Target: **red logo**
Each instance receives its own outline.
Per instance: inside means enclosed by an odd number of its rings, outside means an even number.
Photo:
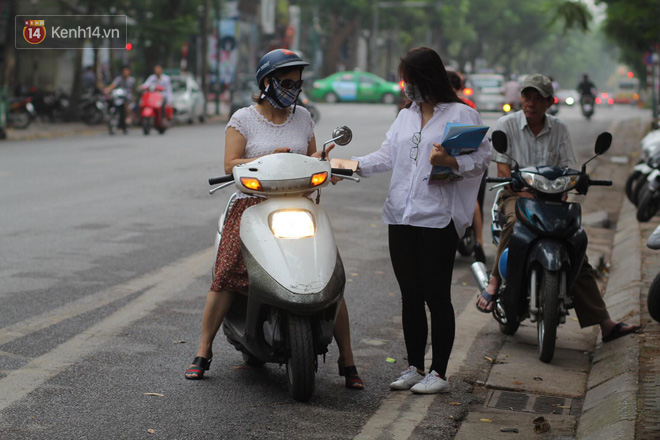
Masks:
[[[45,24],[44,20],[25,20],[24,23],[23,35],[26,41],[31,44],[39,44],[45,39],[46,35],[46,31]]]
[[[281,49],[281,52],[286,55],[294,55],[296,54],[292,51],[287,49]]]

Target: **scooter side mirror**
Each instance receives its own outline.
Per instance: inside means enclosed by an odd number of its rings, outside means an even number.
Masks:
[[[352,138],[352,132],[350,128],[346,126],[340,126],[334,129],[332,134],[332,138],[336,140],[333,141],[338,145],[342,146],[346,145],[351,142]]]
[[[595,155],[601,155],[608,151],[611,145],[612,141],[612,135],[608,132],[602,132],[598,137],[596,141],[595,148]]]
[[[492,137],[492,142],[493,146],[498,153],[505,154],[508,148],[508,142],[506,134],[502,130],[498,130],[493,132]]]

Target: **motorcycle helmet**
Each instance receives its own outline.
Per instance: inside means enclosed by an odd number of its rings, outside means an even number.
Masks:
[[[287,49],[276,49],[269,52],[261,58],[258,64],[256,72],[256,78],[260,89],[264,90],[264,82],[265,78],[271,75],[275,71],[282,68],[300,66],[301,70],[310,64],[301,59],[295,52]]]

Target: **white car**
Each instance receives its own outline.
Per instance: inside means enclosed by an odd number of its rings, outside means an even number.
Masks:
[[[197,119],[202,123],[205,119],[205,111],[206,101],[203,92],[194,78],[190,75],[173,75],[171,78],[173,96],[174,120],[187,122],[191,124]]]
[[[469,79],[475,90],[474,101],[478,111],[502,111],[503,106],[505,99],[504,92],[505,76],[498,74],[470,74]]]

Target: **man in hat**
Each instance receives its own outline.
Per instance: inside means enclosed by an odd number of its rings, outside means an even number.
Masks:
[[[520,89],[522,110],[502,117],[497,122],[495,130],[501,130],[507,135],[508,145],[507,154],[513,158],[521,167],[546,165],[551,166],[572,166],[577,160],[571,143],[566,124],[559,119],[545,113],[554,102],[554,91],[552,81],[542,74],[533,74],[525,78]],[[574,306],[581,328],[599,324],[601,329],[604,343],[636,331],[638,327],[612,320],[602,299],[593,269],[585,256],[573,289]],[[516,202],[519,197],[535,197],[531,193],[524,191],[514,191],[509,186],[502,191],[498,203],[499,210],[505,215],[506,223],[501,233],[494,265],[488,288],[478,296],[476,307],[482,312],[490,313],[494,306],[500,281],[500,276],[497,263],[502,253],[508,246],[516,219],[515,210]],[[513,160],[497,152],[493,158],[497,165],[498,177],[510,177]]]

